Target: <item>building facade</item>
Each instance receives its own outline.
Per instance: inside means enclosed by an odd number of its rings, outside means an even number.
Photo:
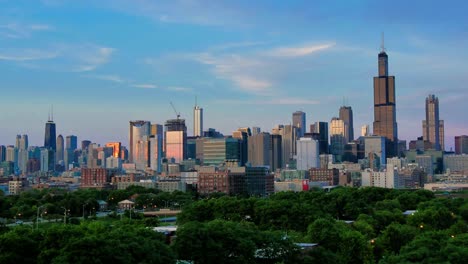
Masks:
[[[426,99],[425,105],[426,115],[426,120],[422,120],[423,139],[431,143],[433,149],[438,150],[444,150],[444,125],[443,120],[439,120],[439,102],[438,98],[434,95],[429,95]]]
[[[397,150],[398,138],[396,116],[395,78],[394,76],[388,76],[388,56],[385,51],[384,47],[382,42],[382,49],[378,56],[378,76],[374,78],[374,112],[373,135],[382,136],[386,138],[386,147],[385,149],[387,157],[392,157],[397,155]]]

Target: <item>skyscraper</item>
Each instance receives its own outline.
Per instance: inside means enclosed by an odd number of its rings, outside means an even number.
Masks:
[[[306,132],[306,116],[305,112],[299,111],[297,111],[293,113],[293,124],[291,124],[297,128],[297,138],[299,138],[303,137],[305,132]]]
[[[74,150],[77,149],[77,137],[73,135],[70,135],[66,137],[66,149]]]
[[[293,158],[296,152],[296,147],[297,133],[297,129],[295,126],[291,125],[278,125],[278,126],[272,129],[272,134],[277,135],[281,135],[282,141],[282,156],[283,160],[282,164],[283,168],[288,166],[288,165]]]
[[[339,119],[343,120],[347,126],[348,130],[347,135],[347,142],[350,142],[355,139],[354,138],[353,116],[353,112],[351,106],[341,106],[339,110]]]
[[[319,142],[319,154],[328,154],[329,152],[329,136],[328,123],[326,122],[317,122],[312,126],[311,124],[311,133],[316,134],[318,134],[317,139]]]
[[[455,136],[455,154],[468,154],[468,136],[466,135],[463,135],[459,136]]]
[[[49,117],[49,119],[45,126],[45,130],[44,147],[55,152],[56,150],[56,125],[53,121],[51,117]]]
[[[387,157],[392,157],[397,155],[398,136],[397,133],[396,110],[395,85],[395,76],[388,76],[388,56],[385,51],[383,39],[382,37],[382,44],[381,51],[378,55],[378,76],[374,78],[374,111],[373,134],[377,136],[382,136],[386,138],[386,149]]]
[[[317,168],[320,166],[319,153],[319,143],[317,140],[310,138],[301,138],[297,140],[297,153],[296,157],[297,163],[297,170],[308,170],[311,168]]]
[[[144,136],[149,136],[150,134],[150,129],[151,125],[149,121],[138,120],[136,121],[130,121],[129,142],[129,160],[131,163],[135,162],[135,159],[137,155],[137,147],[138,141],[142,140]]]
[[[366,137],[364,136],[368,136],[370,135],[369,130],[369,125],[363,125],[361,128],[361,136]]]
[[[423,138],[424,140],[428,141],[432,144],[432,148],[436,150],[443,150],[441,140],[443,143],[443,120],[439,120],[439,102],[438,98],[434,95],[429,95],[426,99],[425,105],[426,115],[426,120],[422,120]]]
[[[270,140],[270,133],[261,132],[258,134],[248,137],[248,159],[252,166],[270,166],[270,155],[271,155],[270,151],[271,145]]]
[[[283,155],[282,146],[282,136],[277,134],[272,134],[271,137],[271,148],[270,146],[271,151],[270,164],[270,168],[272,172],[276,171],[276,169],[279,169],[283,167],[283,163],[282,153]]]
[[[172,160],[176,163],[179,163],[184,160],[187,156],[187,130],[184,119],[172,119],[166,121],[165,126],[166,129],[165,134],[165,151],[167,159]]]
[[[202,137],[203,135],[203,108],[202,108],[196,104],[194,108],[194,120],[193,133],[194,137]]]
[[[55,162],[58,164],[60,161],[64,161],[64,139],[62,135],[59,135],[56,140],[56,158]]]
[[[333,117],[330,123],[330,153],[334,155],[336,161],[342,161],[342,157],[344,153],[344,148],[347,143],[348,143],[346,139],[348,138],[348,128],[345,122],[339,118]]]

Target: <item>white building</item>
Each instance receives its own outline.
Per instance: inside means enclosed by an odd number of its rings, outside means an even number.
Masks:
[[[299,170],[308,170],[311,168],[320,168],[319,149],[319,144],[317,140],[310,138],[300,138],[297,142],[297,156],[296,154],[297,168]]]
[[[361,173],[362,177],[362,181],[361,186],[366,187],[366,186],[370,187],[393,188],[398,188],[398,173],[391,164],[387,166],[387,171],[378,171],[366,170]]]
[[[194,137],[202,137],[203,135],[203,108],[199,107],[201,106],[196,105],[194,108],[194,129],[193,133]]]

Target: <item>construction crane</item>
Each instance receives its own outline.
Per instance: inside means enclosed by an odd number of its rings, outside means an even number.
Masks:
[[[172,107],[177,117],[178,120],[180,117],[180,112],[177,112],[177,111],[173,103],[171,101],[170,104]]]

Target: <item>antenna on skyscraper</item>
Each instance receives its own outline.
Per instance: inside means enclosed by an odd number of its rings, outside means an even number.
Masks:
[[[384,39],[384,32],[382,32],[381,41],[381,52],[385,52]]]

